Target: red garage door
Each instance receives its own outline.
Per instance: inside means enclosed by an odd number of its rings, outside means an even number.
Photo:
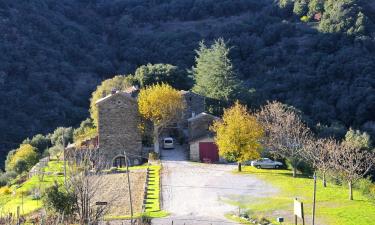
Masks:
[[[219,161],[218,149],[215,143],[211,142],[200,142],[199,145],[200,160],[203,162],[215,162]]]

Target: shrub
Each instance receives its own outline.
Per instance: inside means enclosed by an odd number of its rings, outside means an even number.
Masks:
[[[7,171],[11,171],[12,170],[18,172],[16,173],[21,173],[27,170],[28,170],[38,162],[38,153],[36,152],[36,148],[34,147],[29,144],[21,144],[21,146],[17,149],[7,165]],[[22,162],[19,161],[23,160],[22,161]]]
[[[6,186],[1,188],[0,189],[0,195],[10,195],[12,192],[10,188]]]
[[[159,158],[159,157],[158,153],[154,152],[150,152],[149,155],[149,159],[152,160],[158,160]]]
[[[306,16],[302,16],[300,20],[303,22],[307,23],[309,21],[309,17],[305,15]]]
[[[48,210],[61,214],[63,214],[67,216],[73,215],[76,209],[75,204],[77,200],[75,195],[71,192],[64,189],[60,187],[58,183],[55,183],[53,186],[47,189],[43,200],[44,204]]]
[[[368,178],[366,179],[360,179],[357,183],[356,182],[354,187],[359,190],[362,194],[366,196],[372,200],[375,200],[375,184]]]

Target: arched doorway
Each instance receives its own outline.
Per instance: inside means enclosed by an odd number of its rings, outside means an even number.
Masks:
[[[126,167],[125,158],[124,156],[117,156],[113,161],[113,166],[116,167],[120,168],[122,167]]]

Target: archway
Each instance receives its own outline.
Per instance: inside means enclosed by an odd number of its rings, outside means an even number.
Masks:
[[[120,168],[122,167],[126,167],[125,158],[124,156],[118,156],[114,158],[113,162],[113,166],[116,167]]]

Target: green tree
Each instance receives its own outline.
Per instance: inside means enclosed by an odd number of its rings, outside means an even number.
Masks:
[[[55,184],[51,187],[46,190],[45,196],[43,200],[44,204],[48,210],[68,217],[73,216],[77,209],[76,204],[77,206],[77,199],[74,193],[74,192],[67,191],[65,188],[61,187],[60,186],[56,181]]]
[[[322,13],[324,9],[324,1],[322,0],[310,0],[310,2],[308,4],[308,14],[309,16],[313,16],[316,13]]]
[[[351,127],[347,132],[345,136],[345,142],[355,148],[364,149],[369,149],[371,148],[371,144],[370,135],[365,132],[362,132],[358,130],[353,130]]]
[[[72,127],[64,128],[66,127],[59,127],[55,129],[55,130],[51,135],[51,143],[54,145],[63,145],[63,143],[64,143],[66,147],[68,143],[72,143],[73,141],[73,131]]]
[[[195,84],[193,88],[193,91],[199,94],[215,99],[228,101],[236,95],[239,88],[240,81],[238,80],[231,61],[229,55],[230,48],[228,48],[224,40],[220,38],[214,42],[214,44],[208,47],[201,41],[200,46],[196,52],[197,56],[195,59],[196,65],[191,69],[195,80]]]
[[[293,12],[297,15],[299,16],[303,16],[307,14],[308,10],[308,4],[307,0],[296,0],[294,4]]]
[[[86,139],[95,137],[97,134],[96,128],[91,118],[87,118],[87,119],[81,122],[80,127],[74,130],[73,135],[74,143],[82,141]]]
[[[51,140],[47,137],[41,134],[36,134],[30,141],[30,145],[36,148],[38,153],[41,155],[42,155],[45,149],[51,144]]]
[[[334,33],[339,32],[344,32],[352,35],[365,34],[366,30],[366,22],[367,20],[365,16],[361,11],[357,0],[343,0],[339,1],[335,0],[327,0],[324,5],[324,11],[323,16],[319,25],[319,29],[324,32]]]
[[[27,160],[22,159],[18,159],[15,163],[13,170],[17,173],[20,174],[28,170],[28,165],[26,161]]]
[[[149,64],[139,67],[135,72],[134,78],[139,82],[141,87],[145,87],[153,84],[160,83],[166,83],[177,89],[186,89],[190,88],[189,82],[191,83],[187,78],[187,74],[185,71],[181,70],[176,66],[168,64]]]
[[[123,91],[135,84],[135,78],[131,75],[126,76],[122,75],[118,75],[110,79],[104,80],[96,89],[92,94],[92,96],[90,100],[90,114],[95,126],[97,127],[98,112],[96,104],[96,101],[110,94],[113,89],[115,89],[119,91]]]

